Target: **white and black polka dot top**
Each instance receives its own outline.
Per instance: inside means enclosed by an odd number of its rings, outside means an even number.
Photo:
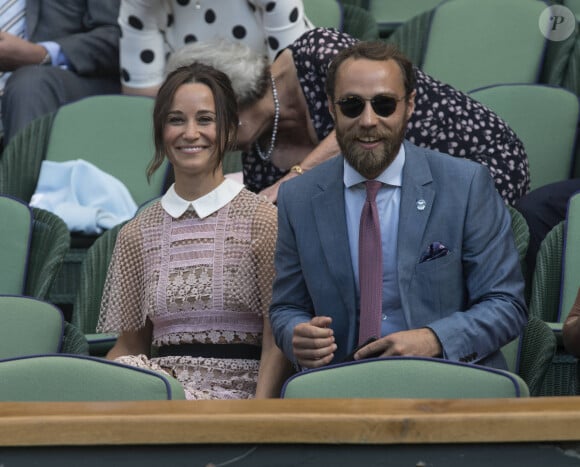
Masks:
[[[122,34],[120,42],[120,58],[122,83],[128,87],[141,88],[162,84],[167,56],[171,53],[187,43],[219,37],[242,42],[258,51],[263,51],[273,60],[278,53],[312,27],[312,23],[304,16],[303,0],[121,0],[119,19]]]

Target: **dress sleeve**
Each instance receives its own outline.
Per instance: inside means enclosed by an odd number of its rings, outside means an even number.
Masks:
[[[277,235],[277,212],[275,206],[267,202],[263,202],[257,207],[252,226],[252,245],[253,255],[255,259],[256,270],[260,309],[259,313],[267,317],[272,295],[272,287],[275,273],[274,262],[274,254]]]
[[[316,28],[303,35],[290,46],[299,81],[305,97],[310,115],[319,140],[324,138],[334,129],[334,123],[328,110],[327,99],[325,88],[327,70],[332,60],[340,50],[350,47],[358,40],[334,29]]]
[[[105,283],[97,331],[116,333],[137,330],[144,326],[146,317],[144,301],[144,270],[143,243],[137,217],[122,228],[119,232],[109,267]]]
[[[305,16],[303,3],[302,0],[287,0],[274,2],[270,0],[248,0],[249,4],[254,7],[258,22],[262,25],[268,46],[267,48],[270,61],[274,61],[278,53],[313,27],[309,20]]]
[[[165,1],[155,0],[122,0],[119,13],[119,23],[121,30],[121,37],[119,42],[121,75],[122,84],[136,88],[144,88],[161,84],[164,78],[165,60],[166,53],[164,32],[171,22],[171,11]]]
[[[326,73],[331,61],[340,50],[347,48],[356,43],[356,39],[347,34],[331,28],[316,28],[307,32],[301,36],[293,43],[289,47],[292,52],[293,58],[296,68],[305,72],[311,82],[318,82],[320,86],[324,89],[324,84],[326,80]]]

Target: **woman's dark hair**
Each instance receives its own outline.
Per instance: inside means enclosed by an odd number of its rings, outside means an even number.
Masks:
[[[166,156],[163,134],[169,112],[172,106],[174,97],[180,86],[191,83],[199,83],[207,85],[212,92],[216,111],[216,147],[217,157],[215,169],[222,163],[225,152],[235,147],[236,138],[239,119],[236,98],[229,79],[225,74],[212,67],[199,63],[193,64],[176,69],[168,75],[158,91],[153,112],[153,127],[155,150],[154,156],[147,169],[147,177],[149,181],[154,172],[161,166]]]

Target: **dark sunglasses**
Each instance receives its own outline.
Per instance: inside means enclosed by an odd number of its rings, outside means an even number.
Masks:
[[[394,113],[397,107],[397,103],[408,96],[403,96],[399,98],[381,94],[379,94],[369,99],[365,99],[357,95],[348,96],[338,100],[334,103],[340,107],[342,114],[349,118],[357,118],[364,110],[366,101],[369,101],[374,112],[381,117],[388,117]]]

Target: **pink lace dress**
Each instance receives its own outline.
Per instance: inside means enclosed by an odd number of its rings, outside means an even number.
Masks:
[[[147,318],[153,323],[153,347],[180,344],[241,344],[261,345],[263,320],[268,310],[274,273],[273,259],[277,230],[276,207],[243,188],[233,200],[203,220],[191,209],[175,220],[164,209],[159,201],[141,212],[120,231],[107,276],[98,328],[101,332],[117,332],[137,330],[144,326]],[[188,399],[218,399],[251,398],[255,393],[259,361],[254,359],[210,358],[183,356],[150,357],[139,355],[122,357],[118,361],[136,366],[165,371],[175,377],[183,384]]]

